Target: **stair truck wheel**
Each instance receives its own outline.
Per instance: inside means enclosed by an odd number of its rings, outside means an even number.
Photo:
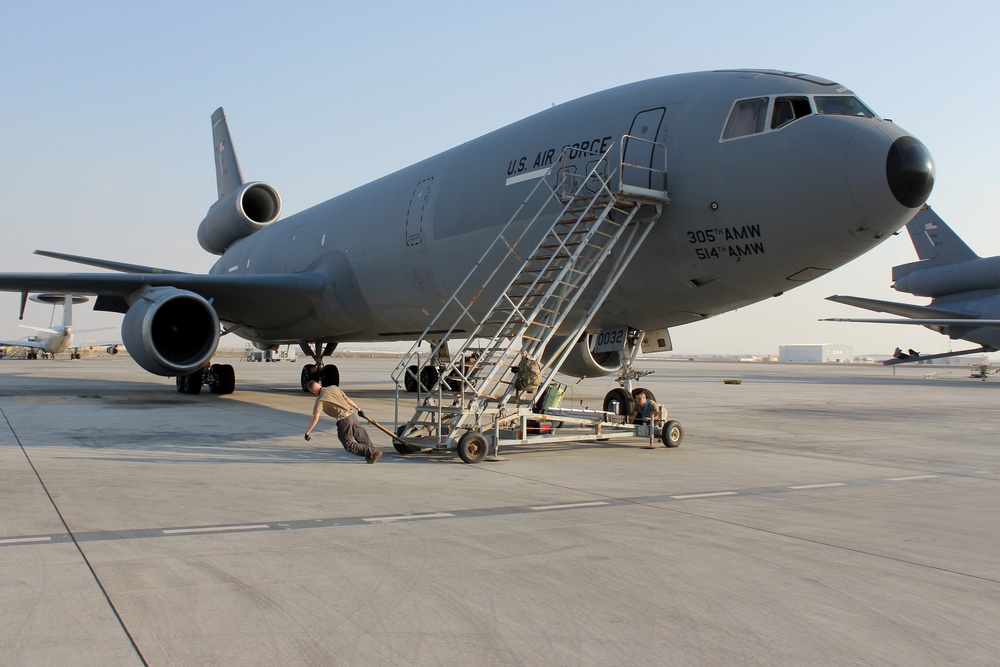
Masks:
[[[661,439],[666,448],[673,448],[679,446],[683,438],[684,432],[680,423],[675,420],[668,420],[663,426],[661,430]]]
[[[406,455],[418,452],[419,449],[404,443],[397,440],[393,440],[392,443],[397,452],[401,454]],[[407,425],[403,424],[396,429],[396,435],[402,437]]]
[[[480,462],[485,458],[488,446],[487,439],[481,433],[471,431],[462,436],[458,444],[458,453],[461,459],[466,463],[472,464]]]

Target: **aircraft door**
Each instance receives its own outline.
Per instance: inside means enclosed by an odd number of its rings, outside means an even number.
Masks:
[[[403,247],[401,259],[391,270],[399,272],[399,283],[407,286],[405,300],[412,301],[415,295],[425,296],[434,290],[439,267],[429,249],[429,241],[433,234],[433,215],[437,185],[434,175],[424,178],[415,184],[406,207],[401,240]]]
[[[407,209],[405,225],[405,246],[412,248],[423,244],[426,232],[425,228],[430,222],[432,185],[435,177],[431,176],[419,182],[413,192]]]
[[[664,164],[663,147],[655,144],[659,135],[666,109],[661,107],[640,112],[634,118],[624,144],[621,183],[644,188],[661,189],[665,188],[665,184],[659,182],[659,174]],[[657,180],[653,180],[655,173]]]

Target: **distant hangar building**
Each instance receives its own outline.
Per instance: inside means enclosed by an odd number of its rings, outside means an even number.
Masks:
[[[839,344],[794,344],[779,346],[779,362],[788,362],[826,363],[831,362],[850,362],[853,358],[853,348],[847,345]]]

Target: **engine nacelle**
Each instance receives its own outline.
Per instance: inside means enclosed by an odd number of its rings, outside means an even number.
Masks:
[[[268,226],[280,217],[281,201],[276,190],[271,186],[261,182],[251,182],[243,185],[238,189],[212,205],[199,227],[197,234],[198,240],[203,249],[212,254],[221,255],[235,242]]]
[[[173,376],[189,374],[203,367],[215,353],[220,337],[219,318],[210,303],[198,294],[174,288],[153,288],[142,296],[129,308],[122,322],[122,340],[129,353],[139,366],[151,373],[163,376]]]
[[[1000,257],[989,257],[970,260],[926,268],[916,268],[905,275],[895,279],[893,287],[897,290],[919,296],[939,297],[966,292],[986,290],[995,290],[1000,287]]]
[[[116,345],[109,345],[111,346],[107,346],[106,350],[107,354],[111,355],[115,355],[118,354],[118,346]]]
[[[591,349],[594,337],[590,334],[585,334],[572,349],[560,369],[560,373],[580,378],[587,377],[599,377],[609,375],[616,372],[620,369],[620,359],[618,351],[613,351],[594,354]],[[558,349],[564,339],[556,338],[547,348],[543,358],[549,360],[549,350]]]

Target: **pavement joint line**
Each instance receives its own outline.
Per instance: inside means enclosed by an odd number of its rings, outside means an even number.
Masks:
[[[272,527],[267,524],[248,524],[246,525],[222,526],[217,526],[194,528],[166,529],[162,530],[162,534],[174,535],[190,533],[205,533],[231,531],[256,530],[270,529]]]
[[[529,509],[537,511],[556,510],[589,507],[609,505],[609,502],[605,501],[594,501],[590,502],[584,502],[563,504],[543,506],[530,506]]]
[[[362,521],[370,523],[384,523],[404,521],[428,519],[447,518],[456,516],[451,513],[442,512],[440,513],[434,513],[418,515],[402,515],[381,517],[363,518]]]
[[[896,481],[941,479],[950,475],[942,473],[892,478],[869,478],[838,482],[798,486],[752,487],[734,490],[673,495],[655,495],[636,497],[610,498],[606,500],[538,506],[512,506],[460,509],[444,512],[367,517],[345,516],[277,521],[265,523],[233,525],[197,526],[189,528],[143,528],[44,535],[0,536],[0,548],[14,548],[58,544],[71,541],[88,542],[127,539],[143,539],[192,535],[207,535],[240,532],[258,532],[386,524],[427,519],[460,518],[476,518],[538,512],[548,510],[567,510],[597,507],[616,507],[639,504],[654,506],[658,503],[695,499],[733,496],[750,497],[786,493],[792,490],[804,490],[842,486],[862,486],[886,484]]]

